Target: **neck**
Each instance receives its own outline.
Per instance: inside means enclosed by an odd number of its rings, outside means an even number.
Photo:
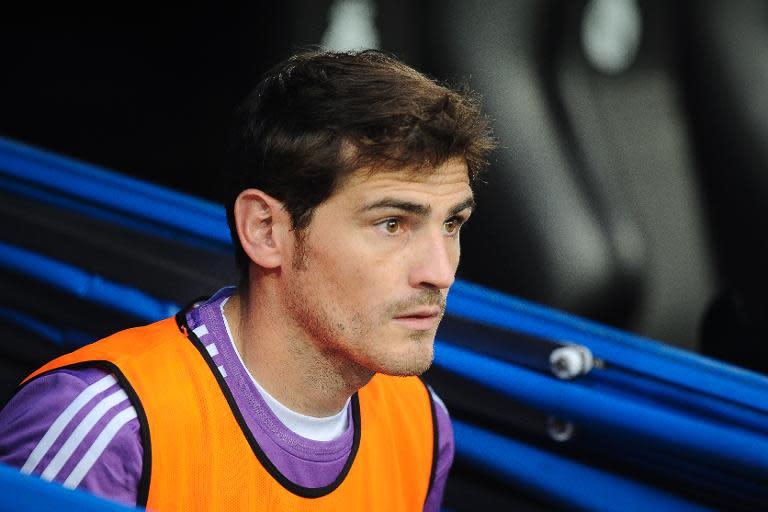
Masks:
[[[281,403],[293,411],[310,416],[325,417],[338,413],[345,405],[349,397],[372,378],[373,372],[348,359],[338,352],[321,350],[291,319],[286,318],[285,309],[279,307],[282,301],[263,283],[270,278],[265,276],[251,286],[249,292],[241,286],[225,305],[224,312],[236,347],[246,367],[265,390]]]

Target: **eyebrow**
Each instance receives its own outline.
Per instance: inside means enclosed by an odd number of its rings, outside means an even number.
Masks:
[[[359,208],[361,213],[373,210],[382,209],[395,209],[421,216],[428,216],[432,209],[431,206],[422,204],[385,197],[384,198]],[[473,196],[468,198],[451,208],[448,214],[449,217],[454,215],[463,210],[468,208],[475,209],[476,205]]]
[[[474,197],[470,196],[462,202],[453,207],[449,212],[449,216],[452,216],[460,212],[465,209],[470,208],[473,212],[476,208],[476,204],[474,200]]]

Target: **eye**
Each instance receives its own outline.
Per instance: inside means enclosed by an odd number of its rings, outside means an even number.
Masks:
[[[379,223],[379,226],[388,234],[394,235],[401,231],[402,227],[402,221],[397,218],[390,218],[386,219]]]
[[[447,235],[453,235],[457,234],[465,219],[460,217],[456,216],[450,218],[444,222],[444,228]]]

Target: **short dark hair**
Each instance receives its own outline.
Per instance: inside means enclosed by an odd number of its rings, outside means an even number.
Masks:
[[[366,167],[377,170],[436,167],[452,157],[463,157],[467,163],[471,182],[485,166],[487,156],[494,145],[487,119],[481,114],[477,98],[467,90],[454,90],[431,79],[384,52],[366,50],[354,52],[332,52],[306,51],[293,56],[267,72],[238,110],[228,161],[230,185],[226,200],[227,217],[242,277],[247,276],[249,261],[242,249],[233,218],[234,204],[239,193],[248,188],[257,188],[280,200],[291,217],[293,230],[300,231],[310,224],[314,208],[328,198],[348,173]]]

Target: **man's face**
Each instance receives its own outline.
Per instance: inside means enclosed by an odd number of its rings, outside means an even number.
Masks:
[[[287,311],[301,331],[325,353],[336,355],[373,371],[393,375],[415,375],[424,372],[432,363],[434,335],[443,312],[448,289],[453,282],[459,259],[459,230],[470,214],[474,203],[464,159],[452,159],[433,170],[416,173],[409,171],[383,171],[373,174],[358,171],[350,176],[331,197],[316,208],[308,231],[298,235],[292,249],[293,265],[283,267]]]

